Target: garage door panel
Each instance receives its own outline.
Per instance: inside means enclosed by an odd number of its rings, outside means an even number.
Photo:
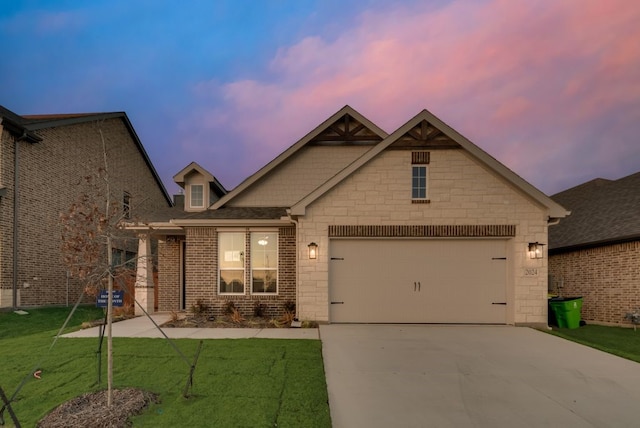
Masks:
[[[506,323],[506,240],[447,240],[353,239],[349,240],[332,240],[330,248],[330,321],[343,322],[472,323]]]

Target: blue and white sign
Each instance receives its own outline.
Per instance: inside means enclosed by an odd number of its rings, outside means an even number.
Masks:
[[[102,308],[106,308],[108,305],[108,290],[101,290],[97,297],[96,306]],[[113,304],[112,302],[113,307],[122,307],[123,305],[124,290],[113,290]]]

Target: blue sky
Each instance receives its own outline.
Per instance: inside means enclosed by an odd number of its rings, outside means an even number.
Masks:
[[[640,170],[640,2],[621,0],[584,0],[336,1],[153,1],[149,0],[37,1],[4,1],[0,7],[0,35],[5,51],[0,67],[0,104],[19,114],[126,111],[170,194],[178,190],[171,177],[194,159],[211,172],[230,190],[347,103],[390,133],[425,107],[548,195],[597,177],[616,179]]]

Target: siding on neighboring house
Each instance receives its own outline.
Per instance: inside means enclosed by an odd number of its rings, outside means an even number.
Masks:
[[[596,322],[610,324],[629,324],[624,315],[640,307],[640,241],[633,241],[555,254],[550,257],[550,290],[565,297],[583,297],[582,318],[588,322]]]
[[[131,195],[131,215],[141,219],[150,213],[169,204],[164,188],[157,180],[141,153],[123,116],[98,120],[85,119],[77,123],[47,126],[34,131],[43,139],[38,143],[18,142],[19,184],[18,232],[19,254],[17,290],[18,306],[34,306],[75,303],[83,286],[76,281],[68,278],[61,256],[61,233],[60,212],[66,212],[82,193],[96,191],[86,183],[85,177],[97,175],[105,166],[101,131],[105,141],[112,201],[122,210],[124,191]],[[12,306],[13,268],[12,246],[13,238],[13,156],[16,138],[3,131],[0,171],[0,186],[8,187],[7,197],[0,202],[1,218],[0,256],[2,265],[0,306]],[[134,253],[138,247],[136,239],[125,245]],[[105,184],[95,179],[101,189],[105,190]]]
[[[554,195],[552,199],[566,207],[572,212],[570,217],[549,228],[549,241],[550,291],[564,297],[583,297],[582,317],[586,322],[619,325],[631,325],[624,315],[640,307],[640,172],[614,180],[597,178]]]

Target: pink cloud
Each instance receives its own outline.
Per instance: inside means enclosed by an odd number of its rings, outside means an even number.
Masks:
[[[240,80],[219,86],[226,105],[210,114],[218,126],[221,118],[251,147],[264,154],[260,159],[267,161],[345,104],[349,104],[390,132],[424,108],[429,109],[528,180],[536,176],[551,153],[558,152],[566,156],[580,152],[581,134],[572,132],[588,122],[616,113],[622,115],[621,122],[639,120],[640,76],[640,3],[627,1],[571,0],[548,2],[522,2],[495,0],[483,2],[454,1],[435,10],[418,4],[363,12],[355,24],[331,41],[318,37],[308,37],[291,46],[281,48],[270,62],[271,81]],[[619,106],[634,106],[625,111]]]

